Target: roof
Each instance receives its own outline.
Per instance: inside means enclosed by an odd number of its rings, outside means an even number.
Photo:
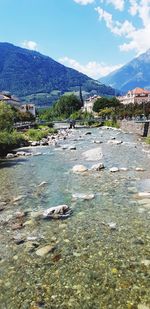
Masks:
[[[150,91],[142,88],[136,88],[134,89],[129,91],[130,93],[135,95],[146,94],[150,94]]]

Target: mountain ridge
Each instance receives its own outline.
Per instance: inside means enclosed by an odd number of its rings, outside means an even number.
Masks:
[[[81,86],[83,91],[92,95],[94,94],[109,95],[114,95],[114,90],[110,87],[105,86],[100,81],[96,81],[82,73],[79,72],[71,68],[66,67],[48,56],[42,54],[36,51],[32,51],[24,48],[22,48],[6,42],[2,42],[4,43],[0,43],[0,91],[4,91],[6,90],[18,96],[28,100],[34,101],[38,104],[38,98],[40,97],[39,101],[47,101],[51,103],[57,99],[61,95],[67,92],[79,91],[79,87]]]
[[[127,91],[137,87],[145,88],[150,89],[150,49],[149,49],[144,53],[143,53],[126,64],[120,68],[104,77],[99,79],[99,81],[111,86],[111,87],[116,88],[123,92],[127,92]]]

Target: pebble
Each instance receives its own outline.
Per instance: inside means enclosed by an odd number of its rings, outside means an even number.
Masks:
[[[115,167],[113,167],[108,170],[111,172],[118,172],[119,170],[119,168]]]

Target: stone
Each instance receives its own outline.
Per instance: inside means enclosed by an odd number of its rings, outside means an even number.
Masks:
[[[145,171],[145,169],[140,167],[135,168],[136,171]]]
[[[138,195],[140,197],[150,197],[150,192],[139,192]]]
[[[138,238],[134,240],[134,244],[140,245],[144,245],[144,243],[143,238],[142,240],[139,236]]]
[[[88,170],[87,167],[86,167],[83,165],[75,165],[72,169],[73,173],[80,173],[84,172]]]
[[[118,145],[123,143],[123,141],[119,140],[110,140],[106,143],[114,145]]]
[[[100,144],[104,142],[101,142],[103,141],[97,140],[92,141],[96,144]]]
[[[24,212],[19,211],[17,212],[16,212],[15,216],[17,219],[22,218],[26,216],[26,213]]]
[[[72,194],[72,198],[76,200],[77,199],[90,200],[94,199],[95,195],[93,194],[79,193],[74,193],[76,194]]]
[[[128,168],[122,167],[121,169],[120,167],[120,171],[128,171]]]
[[[38,186],[38,187],[42,187],[48,184],[48,182],[45,181],[41,182]]]
[[[10,153],[9,152],[6,156],[6,158],[11,159],[9,158],[14,158],[16,156],[14,154]]]
[[[69,147],[69,150],[76,150],[76,146],[74,145],[73,145]]]
[[[55,247],[50,245],[47,245],[43,247],[37,250],[36,249],[36,253],[35,251],[36,255],[42,257],[48,254],[49,253],[54,251],[55,249]]]
[[[101,160],[103,156],[101,147],[96,148],[92,149],[91,149],[87,151],[86,151],[83,153],[82,154],[85,158],[87,161],[96,161]]]
[[[18,151],[16,154],[16,156],[25,156],[27,154],[23,151]]]
[[[32,143],[31,141],[31,146],[38,146],[40,143],[37,141],[33,141]]]
[[[109,228],[112,230],[116,230],[116,223],[112,222],[111,222],[109,223],[108,224]]]
[[[90,168],[90,170],[99,171],[105,168],[103,163],[98,163],[94,165]]]
[[[111,172],[118,172],[119,170],[119,168],[115,167],[113,167],[108,170]]]
[[[12,202],[14,203],[19,201],[23,199],[25,196],[24,195],[21,195],[14,197]]]
[[[70,206],[64,205],[59,205],[57,206],[51,207],[43,212],[43,218],[52,218],[56,219],[65,218],[69,217],[71,213],[71,211],[69,207]]]
[[[145,265],[146,267],[150,266],[150,260],[146,259],[145,259],[141,261],[141,264]]]
[[[21,223],[16,223],[12,225],[12,230],[22,229],[23,228],[23,224]]]

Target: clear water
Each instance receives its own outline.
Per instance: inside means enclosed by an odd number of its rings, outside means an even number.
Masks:
[[[137,197],[137,192],[143,190],[147,186],[150,175],[150,161],[147,153],[143,151],[144,145],[139,142],[135,136],[117,131],[100,129],[91,129],[92,135],[85,135],[85,129],[74,131],[65,144],[76,145],[76,151],[64,150],[52,147],[34,148],[33,152],[42,152],[42,155],[4,161],[0,162],[0,195],[1,201],[5,201],[6,205],[0,213],[0,239],[1,257],[0,264],[1,268],[0,279],[0,308],[17,309],[57,308],[66,309],[70,308],[93,309],[149,309],[150,281],[149,265],[150,257],[150,245],[149,222],[150,209],[147,201],[147,207],[141,206],[142,200]],[[90,167],[97,162],[86,161],[82,155],[83,151],[96,147],[102,147],[104,168],[101,172],[87,172],[83,174],[73,174],[71,170],[74,165],[81,164]],[[58,204],[66,204],[73,209],[72,216],[65,220],[56,220],[46,221],[33,217],[34,213]],[[72,193],[95,193],[94,200],[84,201],[79,199],[75,201],[72,200]],[[42,257],[36,256],[36,250],[48,244],[54,246],[54,251]],[[114,166],[121,167],[127,167],[129,171],[120,171],[116,173],[110,173],[108,169]],[[106,142],[112,137],[125,142],[121,145],[111,145]],[[26,225],[20,230],[12,230],[12,225],[21,221]],[[27,211],[27,216],[22,219],[16,219],[16,211]],[[24,239],[24,243],[16,244],[14,238]],[[142,173],[134,170],[137,166],[145,169]],[[43,180],[48,184],[42,187],[37,187]],[[102,140],[102,144],[94,144],[92,140]],[[116,229],[111,229],[109,223],[116,223]],[[36,237],[37,239],[28,242],[27,237]],[[13,199],[18,196],[23,196],[14,203]]]

